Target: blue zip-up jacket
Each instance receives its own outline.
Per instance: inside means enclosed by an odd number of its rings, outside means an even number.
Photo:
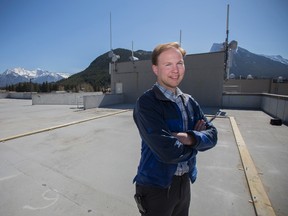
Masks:
[[[142,140],[141,157],[136,176],[133,181],[140,185],[152,186],[166,188],[170,186],[179,162],[187,161],[189,168],[189,176],[192,183],[196,180],[197,175],[196,158],[198,151],[205,151],[215,146],[217,142],[217,131],[213,124],[208,122],[197,102],[189,95],[185,94],[185,97],[188,97],[188,103],[190,103],[190,110],[186,105],[186,110],[188,114],[188,131],[183,131],[183,122],[181,112],[176,103],[166,98],[157,86],[155,86],[146,92],[137,100],[133,115],[134,120],[137,126]],[[193,147],[182,144],[179,145],[176,138],[171,134],[173,132],[186,132],[195,137],[196,143]],[[198,120],[204,119],[206,123],[206,130],[202,131],[194,131],[193,129]]]

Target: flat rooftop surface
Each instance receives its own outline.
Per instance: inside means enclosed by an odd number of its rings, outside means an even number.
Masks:
[[[132,181],[135,175],[140,156],[140,138],[132,117],[132,106],[124,105],[107,108],[102,108],[83,110],[71,105],[32,105],[31,100],[0,99],[0,216],[7,216],[69,216],[103,216],[134,216],[139,214],[133,198],[134,188]],[[229,110],[221,110],[226,112],[226,117],[219,117],[213,121],[218,130],[219,136],[217,147],[205,152],[198,152],[198,167],[199,173],[197,181],[191,187],[192,197],[190,211],[190,215],[197,216],[251,216],[256,215],[254,206],[262,197],[252,197],[249,188],[245,174],[246,166],[242,164],[237,140],[229,116],[234,118],[238,128],[257,171],[258,176],[270,201],[275,214],[279,216],[288,215],[288,133],[287,126],[270,126],[270,116],[261,111]]]

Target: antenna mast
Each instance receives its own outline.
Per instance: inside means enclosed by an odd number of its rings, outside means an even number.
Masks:
[[[118,59],[120,59],[120,56],[115,54],[114,53],[112,47],[112,24],[111,11],[110,14],[110,50],[108,54],[108,57],[111,58],[112,62],[109,63],[109,74],[112,74],[112,69],[111,65],[113,62],[114,67],[113,71],[116,71],[116,66],[115,64]]]
[[[226,42],[228,45],[228,41],[229,29],[229,3],[227,6],[227,10],[226,25]]]
[[[130,58],[128,59],[134,63],[134,61],[138,61],[139,59],[138,58],[134,56],[134,43],[132,39],[132,49],[131,53],[132,51],[132,56],[128,57]]]
[[[224,67],[225,71],[226,79],[229,79],[228,64],[228,44],[229,28],[229,3],[227,6],[227,10],[226,25],[226,33],[225,48],[225,58]]]
[[[180,45],[181,47],[182,41],[182,30],[180,28],[180,43],[179,41]]]
[[[112,24],[111,11],[110,14],[110,50],[112,50]]]
[[[133,42],[133,39],[132,42],[132,57],[134,57]]]

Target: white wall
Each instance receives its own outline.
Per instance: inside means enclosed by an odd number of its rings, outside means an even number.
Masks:
[[[269,94],[263,94],[261,107],[263,111],[275,117],[282,119],[283,122],[288,123],[288,96],[275,95]]]
[[[92,95],[101,95],[104,93],[100,92],[93,92],[73,93],[68,93],[64,92],[66,93],[42,93],[32,94],[32,105],[83,105],[83,96]]]
[[[288,96],[282,95],[269,94],[265,93],[259,94],[244,94],[224,93],[222,97],[222,107],[224,108],[247,109],[258,109],[262,110],[270,115],[274,117],[279,118],[286,124],[288,124]]]
[[[123,94],[105,94],[101,95],[96,95],[84,96],[83,99],[83,103],[84,109],[89,109],[94,108],[107,106],[117,104],[121,104],[124,102],[123,98]]]
[[[238,93],[240,94],[228,93],[224,93],[222,96],[222,107],[227,108],[231,108],[256,109],[260,109],[261,107],[262,94],[244,94]]]

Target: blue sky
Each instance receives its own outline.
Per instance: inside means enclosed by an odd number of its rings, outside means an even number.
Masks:
[[[288,0],[282,0],[169,0],[164,1],[148,0],[143,1],[133,0],[31,0],[0,0],[0,74],[9,68],[22,67],[29,70],[39,68],[54,72],[62,72],[75,73],[84,70],[98,56],[110,50],[110,11],[112,16],[112,49],[121,48],[131,49],[134,40],[134,50],[142,49],[152,51],[156,44],[173,41],[180,41],[180,29],[182,32],[182,46],[186,49],[188,54],[202,53],[209,52],[213,42],[220,43],[225,42],[226,34],[226,16],[227,4],[230,4],[229,41],[236,40],[239,46],[257,54],[278,55],[288,59]]]

